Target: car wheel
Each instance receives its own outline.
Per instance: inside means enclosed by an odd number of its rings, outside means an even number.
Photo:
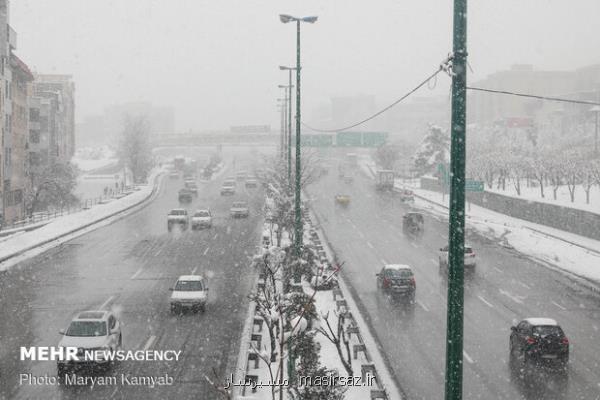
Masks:
[[[57,364],[57,374],[58,378],[63,379],[66,374],[66,369],[63,365],[59,364]]]
[[[177,312],[177,308],[176,305],[172,304],[171,303],[170,310],[172,314],[175,314]]]
[[[205,304],[201,304],[203,305],[199,305],[201,306],[199,307],[201,312],[204,313],[205,313],[206,309],[206,305]]]

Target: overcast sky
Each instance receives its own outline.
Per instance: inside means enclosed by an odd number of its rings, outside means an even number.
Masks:
[[[337,95],[374,94],[380,107],[397,97],[433,71],[452,47],[452,0],[271,0],[12,0],[10,22],[18,36],[17,54],[33,69],[41,73],[73,73],[77,92],[77,121],[89,114],[100,113],[106,105],[134,101],[146,101],[175,108],[177,130],[224,128],[238,124],[277,124],[276,102],[279,92],[276,85],[287,81],[287,74],[278,70],[277,65],[295,63],[295,26],[279,23],[278,14],[319,15],[318,23],[302,25],[303,107],[307,112]],[[600,0],[471,0],[469,5],[468,30],[469,61],[474,71],[468,78],[473,81],[516,63],[529,63],[540,69],[571,69],[600,62]],[[443,77],[438,84],[438,91],[447,91],[449,80]],[[426,89],[418,95],[429,95]]]

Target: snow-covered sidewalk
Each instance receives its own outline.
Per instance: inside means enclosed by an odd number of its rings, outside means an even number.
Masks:
[[[576,277],[583,278],[596,284],[600,284],[600,241],[595,240],[578,235],[504,215],[479,206],[467,204],[466,222],[467,228],[475,230],[482,235],[499,241],[506,246],[514,249],[541,262],[545,265]],[[445,218],[448,216],[448,196],[440,193],[421,189],[415,185],[405,186],[414,191],[416,198],[414,206],[428,210],[432,213]],[[374,178],[376,168],[374,162],[368,159],[361,159],[360,168],[369,176]],[[397,180],[395,186],[400,189],[405,187],[401,181]]]
[[[104,204],[99,204],[89,209],[60,217],[35,230],[10,236],[1,242],[0,249],[0,271],[5,270],[29,257],[36,255],[67,240],[96,228],[104,221],[111,221],[127,214],[126,212],[143,203],[153,196],[157,191],[163,170],[156,169],[151,174],[146,185],[141,185],[123,197],[116,199],[112,199]]]

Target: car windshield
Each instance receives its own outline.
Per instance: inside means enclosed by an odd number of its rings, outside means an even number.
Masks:
[[[544,325],[546,326],[534,326],[533,329],[533,334],[537,336],[543,337],[550,336],[563,336],[563,333],[562,329],[558,326],[548,325]]]
[[[197,280],[193,280],[187,281],[181,280],[176,283],[174,290],[179,291],[201,291],[203,290],[203,286],[202,281]]]
[[[67,331],[66,332],[66,336],[86,337],[101,336],[107,335],[106,322],[102,321],[72,321]]]
[[[173,215],[177,216],[186,215],[186,211],[184,210],[172,210],[169,214],[169,215]]]
[[[194,214],[194,217],[208,217],[211,215],[206,211],[199,211]]]

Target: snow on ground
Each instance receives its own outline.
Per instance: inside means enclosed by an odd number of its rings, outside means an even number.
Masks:
[[[600,241],[595,240],[567,232],[504,215],[476,205],[467,205],[466,222],[468,228],[475,229],[482,235],[499,240],[505,245],[512,247],[518,251],[540,261],[545,265],[595,282],[600,284]],[[426,209],[437,215],[447,218],[449,196],[436,192],[424,190],[414,186],[409,186],[420,198],[416,197],[415,206]],[[375,164],[371,161],[364,159],[361,163],[361,169],[370,176],[374,178]],[[402,183],[397,179],[395,187],[403,187]]]
[[[575,201],[571,203],[569,190],[566,185],[560,186],[557,191],[557,199],[554,201],[553,192],[553,186],[544,186],[544,198],[541,198],[540,187],[527,187],[525,179],[521,181],[521,196],[517,195],[514,185],[508,181],[506,185],[506,190],[498,189],[496,184],[491,189],[486,185],[486,191],[517,198],[567,207],[584,210],[596,213],[600,213],[600,187],[594,185],[590,190],[590,204],[586,204],[586,196],[583,186],[579,185],[575,187]]]
[[[113,199],[104,204],[99,204],[89,209],[60,217],[42,227],[35,230],[17,235],[13,235],[3,241],[0,251],[0,260],[10,257],[45,244],[46,243],[69,233],[98,222],[139,203],[148,198],[153,192],[154,184],[157,180],[161,170],[154,170],[149,179],[150,184],[146,185],[140,185],[138,190],[131,193],[126,196],[119,199]],[[14,263],[12,259],[0,264],[0,271],[10,268]]]
[[[86,171],[86,172],[101,168],[109,165],[114,164],[118,161],[114,151],[105,146],[104,147],[96,148],[86,147],[77,149],[75,154],[71,160],[71,162],[77,166],[81,171]]]

